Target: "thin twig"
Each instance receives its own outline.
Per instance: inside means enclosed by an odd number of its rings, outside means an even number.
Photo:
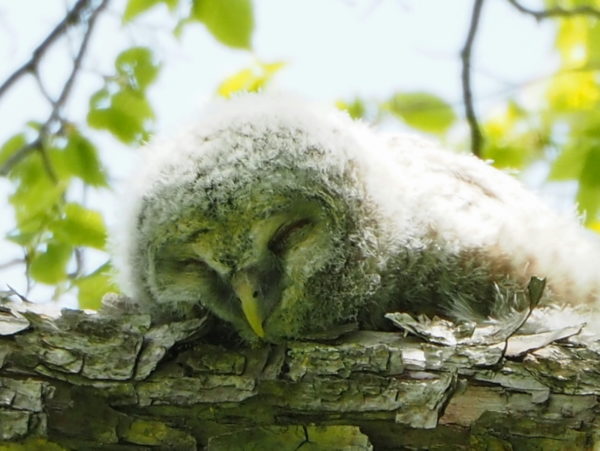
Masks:
[[[109,0],[103,0],[100,4],[91,14],[88,21],[88,25],[83,37],[78,51],[74,61],[72,69],[58,98],[55,103],[55,107],[51,113],[50,120],[55,119],[59,115],[61,107],[64,105],[71,91],[77,75],[81,67],[82,61],[87,50],[92,33],[97,19],[100,13],[108,4]]]
[[[538,21],[543,19],[555,17],[570,17],[584,15],[600,18],[600,10],[591,6],[581,6],[570,9],[560,7],[556,7],[544,10],[533,10],[522,5],[516,0],[506,0],[519,11],[532,16]]]
[[[46,100],[52,105],[54,105],[54,100],[45,87],[38,72],[34,71],[33,74],[35,80],[37,84],[40,91]]]
[[[474,0],[474,4],[467,39],[461,52],[462,68],[462,78],[463,99],[465,107],[465,113],[469,125],[471,137],[471,150],[474,155],[480,157],[484,141],[476,115],[473,104],[473,98],[471,82],[471,53],[480,19],[483,2],[485,0]]]
[[[85,20],[87,21],[87,27],[81,41],[80,46],[74,61],[72,69],[58,97],[55,101],[51,101],[52,105],[52,109],[48,118],[42,126],[36,139],[13,153],[0,168],[0,176],[6,176],[14,166],[33,151],[40,151],[41,153],[45,168],[51,180],[56,181],[57,179],[53,169],[45,151],[45,139],[53,123],[60,119],[60,113],[72,90],[76,77],[80,71],[82,62],[88,48],[89,43],[97,18],[102,10],[106,8],[110,0],[103,0],[89,15]],[[34,55],[37,51],[41,55],[48,47],[49,38],[48,37],[34,52]],[[77,5],[82,4],[86,5],[91,0],[80,0]],[[60,27],[60,24],[49,36],[54,36]],[[34,57],[30,60],[38,62],[40,57]],[[72,16],[73,12],[72,10],[67,17]],[[66,23],[67,19],[64,19],[61,24]]]
[[[23,295],[21,294],[12,287],[11,286],[7,284],[8,290],[4,293],[6,293],[10,296],[11,295],[17,296],[23,302],[31,304],[32,302]]]
[[[50,179],[54,184],[58,184],[58,177],[47,152],[45,143],[36,148],[39,152],[42,159],[42,163],[45,170],[47,174]]]
[[[83,12],[93,0],[78,0],[71,10],[67,14],[63,20],[59,23],[32,53],[31,58],[10,75],[0,87],[0,97],[17,81],[26,74],[35,71],[41,59],[53,43],[71,26],[79,22]]]

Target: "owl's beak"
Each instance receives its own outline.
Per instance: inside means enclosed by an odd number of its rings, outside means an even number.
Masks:
[[[241,304],[242,309],[247,321],[254,332],[261,338],[265,336],[265,333],[262,325],[263,321],[263,317],[261,313],[258,285],[257,281],[252,279],[247,272],[238,272],[232,281],[232,286]]]

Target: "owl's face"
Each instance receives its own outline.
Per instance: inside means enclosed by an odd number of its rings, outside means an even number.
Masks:
[[[339,253],[348,246],[348,237],[330,233],[343,225],[329,193],[316,191],[310,194],[289,186],[289,179],[281,183],[265,176],[261,183],[255,183],[248,187],[239,187],[229,196],[220,196],[221,208],[191,208],[156,233],[148,255],[148,279],[151,296],[159,303],[188,305],[192,302],[199,303],[234,326],[242,337],[249,341],[260,339],[276,342],[285,338],[303,336],[313,327],[317,330],[323,329],[325,319],[320,312],[330,308],[321,280],[324,274],[331,280],[335,280],[346,265]],[[337,322],[334,314],[328,322]],[[225,210],[222,204],[229,204]]]
[[[125,291],[145,304],[156,321],[193,316],[198,305],[229,322],[244,340],[279,342],[289,338],[302,338],[317,335],[355,321],[361,308],[377,288],[379,280],[376,244],[378,234],[376,213],[370,209],[359,161],[366,152],[346,118],[324,116],[307,111],[299,116],[295,109],[275,114],[267,103],[261,107],[250,97],[224,112],[223,116],[159,150],[152,163],[139,177],[132,205],[127,211],[127,236],[133,237],[118,252],[126,257],[121,275],[131,288]]]

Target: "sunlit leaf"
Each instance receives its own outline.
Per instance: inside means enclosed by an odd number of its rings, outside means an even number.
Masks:
[[[132,20],[139,15],[150,9],[156,5],[162,3],[166,4],[170,10],[174,10],[177,6],[179,0],[129,0],[126,7],[125,11],[123,15],[123,23],[128,22]]]
[[[95,92],[90,98],[90,102],[89,102],[91,110],[100,109],[105,109],[109,107],[111,102],[111,95],[108,89],[105,87]]]
[[[485,145],[481,156],[487,160],[492,160],[495,167],[504,168],[521,169],[534,158],[537,153],[543,148],[543,142],[536,130],[530,130],[523,122],[527,116],[526,112],[520,105],[513,101],[509,101],[505,108],[497,112],[486,122],[482,126],[483,134],[486,138]]]
[[[586,61],[587,55],[587,49],[585,45],[588,37],[588,20],[584,17],[581,16],[577,17],[572,17],[567,20],[559,21],[559,30],[557,34],[556,46],[559,51],[564,63],[567,67],[573,67],[580,66]]]
[[[162,2],[159,0],[129,0],[127,4],[126,8],[123,14],[123,22],[127,22],[130,21],[147,10]]]
[[[595,219],[600,211],[600,147],[595,147],[589,151],[585,160],[579,180],[579,189],[577,195],[577,199],[580,209],[586,212],[586,217],[588,221]]]
[[[336,107],[341,110],[345,111],[349,114],[351,118],[355,119],[359,119],[364,117],[366,110],[366,108],[364,103],[360,98],[356,98],[348,103],[342,100],[338,100],[336,103]]]
[[[157,77],[160,67],[154,60],[151,50],[145,47],[133,47],[121,53],[117,58],[115,65],[118,76],[109,79],[106,86],[94,93],[90,99],[90,107],[87,117],[88,124],[93,128],[107,130],[120,140],[128,144],[140,143],[148,138],[153,124],[154,113],[147,99],[145,90]],[[87,158],[91,157],[92,147],[86,145]],[[101,175],[96,172],[93,177],[96,182],[100,182]],[[88,177],[93,175],[89,172]]]
[[[129,87],[135,90],[144,91],[157,77],[161,66],[155,60],[152,51],[146,47],[134,47],[121,52],[116,60],[115,65],[118,73],[126,77],[129,82]]]
[[[588,63],[592,66],[597,66],[600,61],[600,24],[597,20],[596,22],[590,23],[589,28],[586,45],[587,47]]]
[[[192,14],[194,18],[204,23],[215,38],[224,44],[235,48],[250,49],[252,34],[254,26],[253,8],[250,0],[194,0]]]
[[[48,284],[56,284],[66,279],[67,275],[66,268],[72,254],[73,248],[67,244],[59,242],[49,242],[44,252],[39,253],[34,256],[29,267],[31,277],[37,281]]]
[[[600,100],[600,86],[593,72],[567,72],[557,76],[551,81],[546,94],[551,108],[559,112],[578,111],[594,108]]]
[[[580,142],[576,142],[563,148],[562,152],[558,156],[552,164],[549,176],[549,180],[567,180],[578,179],[582,172],[589,149],[589,147]]]
[[[55,205],[59,202],[67,187],[67,183],[63,181],[55,183],[50,179],[44,167],[40,155],[36,153],[21,161],[13,170],[13,175],[17,181],[17,188],[9,199],[14,208],[17,225],[21,232],[29,233],[41,228]]]
[[[524,149],[507,143],[503,145],[498,145],[498,143],[493,143],[487,142],[484,149],[483,155],[484,159],[492,161],[494,166],[501,168],[511,168],[515,169],[522,168],[526,161],[526,154]]]
[[[403,120],[410,126],[420,130],[432,133],[444,133],[452,126],[456,119],[455,113],[449,104],[437,96],[428,93],[418,92],[413,93],[400,93],[393,96],[385,106],[390,111],[395,115]]]
[[[141,140],[143,130],[138,120],[125,112],[111,109],[105,110],[93,110],[88,113],[88,123],[91,127],[99,129],[104,129],[110,132],[123,142],[128,144],[132,144]]]
[[[15,152],[22,148],[27,144],[27,140],[25,134],[20,133],[15,135],[10,138],[4,143],[0,149],[0,165],[4,164]]]
[[[590,229],[598,233],[600,233],[600,220],[596,220],[589,223],[588,226]]]
[[[22,233],[15,231],[6,235],[6,239],[22,246],[27,246],[31,245],[34,240],[38,235],[37,232],[26,233]]]
[[[110,106],[107,108],[95,108],[92,106],[87,116],[88,123],[92,128],[103,129],[109,131],[119,139],[128,144],[138,143],[147,139],[149,135],[154,113],[144,94],[130,89],[124,89],[113,95],[110,100]]]
[[[217,89],[217,93],[221,96],[227,98],[238,92],[258,92],[270,82],[275,74],[285,66],[284,62],[264,63],[259,63],[249,68],[245,68],[224,80]]]
[[[96,186],[107,186],[107,182],[106,175],[99,160],[95,146],[87,138],[76,132],[74,132],[69,136],[67,145],[64,151],[64,164],[69,173],[80,178],[89,185]]]
[[[85,309],[91,309],[95,310],[100,309],[102,297],[108,292],[119,292],[118,288],[113,281],[110,263],[106,263],[91,274],[85,277],[78,279],[75,283],[78,288],[78,295],[79,307]]]
[[[55,238],[62,242],[67,243],[73,246],[86,246],[101,249],[105,248],[106,240],[106,228],[101,214],[96,211],[87,209],[80,205],[73,203],[69,203],[64,208],[64,216],[50,225],[50,229],[53,233]]]
[[[112,97],[112,108],[116,110],[120,110],[137,118],[141,121],[154,118],[154,113],[146,97],[138,92],[136,91],[126,89],[118,92]]]

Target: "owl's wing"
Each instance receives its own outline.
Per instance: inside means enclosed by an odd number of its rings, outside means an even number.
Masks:
[[[391,136],[388,149],[402,174],[406,173],[410,183],[424,185],[419,203],[429,216],[429,224],[446,243],[456,243],[458,249],[481,249],[491,259],[506,259],[517,279],[525,281],[534,276],[548,278],[548,297],[560,303],[600,305],[600,238],[583,228],[572,214],[561,214],[549,207],[536,195],[523,187],[516,178],[471,155],[458,154],[444,150],[423,139],[401,136]]]

